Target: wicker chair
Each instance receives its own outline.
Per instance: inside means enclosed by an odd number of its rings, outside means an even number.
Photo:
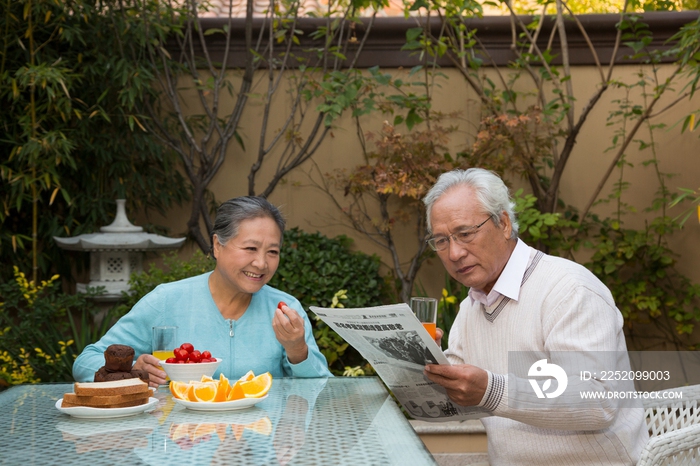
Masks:
[[[682,387],[683,399],[644,399],[645,414],[650,436],[650,440],[642,452],[638,466],[685,465],[700,465],[700,401],[700,384],[686,387]],[[678,392],[680,388],[664,390],[658,392]]]

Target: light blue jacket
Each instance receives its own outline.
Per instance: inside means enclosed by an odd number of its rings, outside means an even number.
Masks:
[[[213,377],[218,378],[220,371],[229,379],[236,380],[252,369],[255,375],[270,371],[273,377],[331,377],[325,357],[321,354],[314,339],[310,322],[299,301],[290,295],[267,285],[252,295],[251,303],[245,313],[237,320],[224,319],[213,300],[208,285],[209,272],[195,277],[160,285],[144,297],[105,334],[98,342],[87,346],[73,364],[73,376],[76,381],[93,381],[95,372],[104,365],[104,349],[113,344],[121,344],[133,347],[135,351],[134,361],[139,355],[152,352],[152,326],[178,326],[178,342],[190,342],[200,351],[209,350],[213,357],[224,359]],[[304,318],[308,358],[299,364],[291,364],[282,345],[278,342],[272,327],[272,320],[279,301],[284,301]]]

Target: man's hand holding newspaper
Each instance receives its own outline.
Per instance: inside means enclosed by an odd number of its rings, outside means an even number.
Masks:
[[[443,332],[438,328],[434,341],[413,313],[407,303],[393,305],[351,309],[345,308],[310,308],[315,314],[359,352],[369,362],[406,410],[416,419],[431,421],[466,420],[481,417],[488,414],[478,408],[457,405],[450,400],[446,393],[445,389],[424,377],[424,367],[429,364],[450,365],[439,345]]]

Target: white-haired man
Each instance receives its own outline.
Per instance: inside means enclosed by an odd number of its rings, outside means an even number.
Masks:
[[[623,408],[617,403],[602,399],[585,409],[563,403],[524,408],[518,404],[519,391],[531,390],[527,384],[518,385],[509,375],[509,352],[532,352],[536,354],[553,354],[557,352],[578,352],[582,354],[615,353],[626,355],[626,345],[622,328],[623,320],[607,287],[585,268],[571,261],[539,252],[518,239],[518,225],[514,212],[514,204],[502,179],[488,170],[474,168],[444,173],[424,198],[430,235],[428,243],[437,253],[449,274],[460,283],[470,288],[469,295],[462,303],[449,337],[449,346],[445,353],[451,365],[427,365],[425,376],[444,387],[452,401],[464,406],[478,406],[493,415],[482,419],[487,432],[490,466],[507,465],[635,465],[648,438],[642,409]]]

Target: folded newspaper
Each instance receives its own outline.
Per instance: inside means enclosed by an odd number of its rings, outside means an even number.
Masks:
[[[450,364],[442,351],[412,312],[411,308],[405,303],[392,305],[363,308],[329,308],[309,307],[315,314],[352,346],[370,363],[404,408],[415,419],[434,422],[447,421],[458,421],[483,417],[490,414],[479,408],[456,405],[451,401],[442,387],[432,382],[424,376],[423,369],[426,364]]]

